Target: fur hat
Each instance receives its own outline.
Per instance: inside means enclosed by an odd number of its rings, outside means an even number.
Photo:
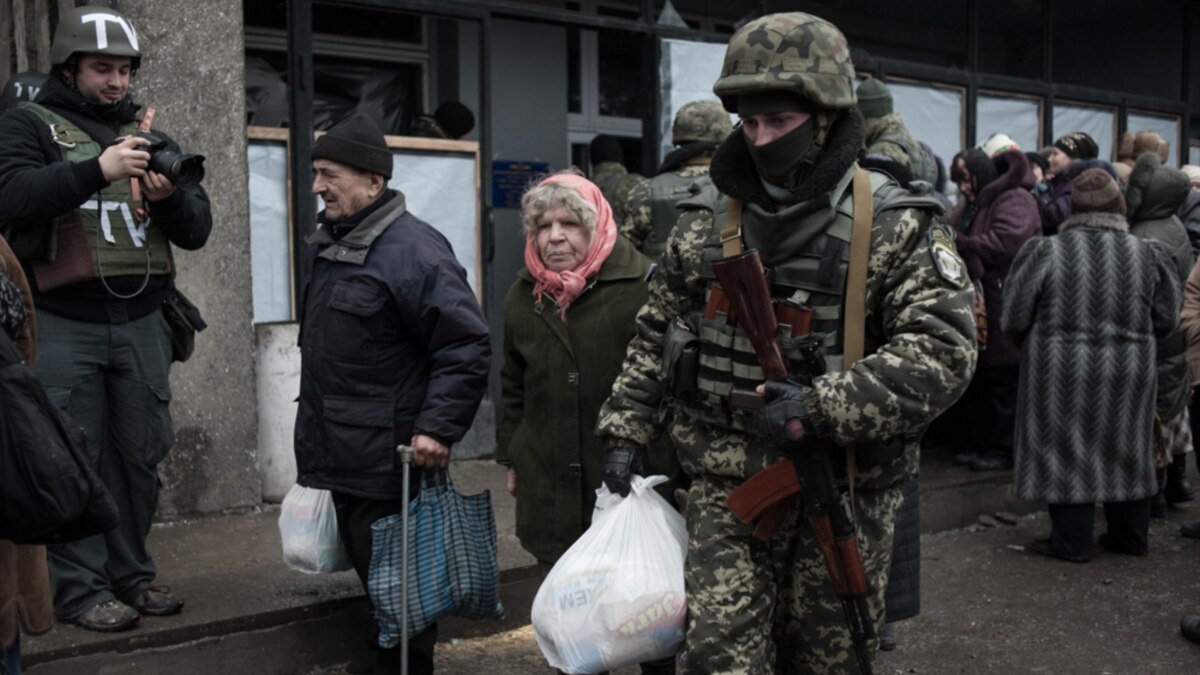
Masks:
[[[1072,214],[1094,212],[1126,215],[1126,203],[1116,182],[1108,172],[1100,169],[1088,169],[1080,174],[1073,183],[1071,200]]]
[[[1193,188],[1200,186],[1200,166],[1189,164],[1181,166],[1181,171],[1187,175]]]
[[[1021,150],[1018,144],[1011,137],[1001,132],[992,134],[987,140],[980,144],[979,148],[990,158],[994,158],[1010,150]]]
[[[455,139],[461,138],[472,130],[475,124],[475,119],[471,110],[458,101],[450,100],[441,104],[433,114],[439,125],[446,134],[448,138]]]
[[[1077,131],[1066,134],[1054,142],[1054,146],[1073,159],[1080,159],[1084,160],[1098,158],[1098,147],[1095,141],[1086,133]]]
[[[338,123],[318,139],[314,144],[311,156],[311,160],[326,159],[365,171],[381,175],[387,179],[391,179],[393,166],[393,156],[379,127],[373,119],[363,113],[356,113]]]

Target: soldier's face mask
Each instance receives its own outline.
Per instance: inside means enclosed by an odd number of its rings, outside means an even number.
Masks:
[[[800,167],[808,158],[813,145],[816,120],[810,116],[803,123],[768,142],[758,145],[751,143],[748,132],[747,137],[749,151],[761,176],[771,183],[782,186],[789,186]],[[744,133],[747,121],[743,121]]]

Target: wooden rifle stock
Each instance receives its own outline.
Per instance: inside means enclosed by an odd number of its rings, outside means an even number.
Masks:
[[[867,583],[853,524],[846,504],[837,488],[827,448],[821,447],[801,447],[801,441],[788,441],[783,449],[800,483],[805,515],[821,548],[833,589],[843,604],[861,672],[868,675],[872,673],[867,641],[874,637],[874,627],[866,604]],[[790,380],[788,364],[778,343],[778,324],[759,251],[752,249],[741,254],[713,262],[712,268],[728,301],[730,315],[747,335],[767,381]],[[742,494],[754,478],[732,493],[726,502],[745,521],[737,506],[778,522],[779,512],[762,503],[761,496]],[[754,394],[734,390],[730,403],[749,402],[748,394],[762,404],[761,398]],[[776,487],[781,499],[795,493]],[[746,505],[758,502],[754,508],[745,509]],[[776,503],[779,506],[790,505],[789,501]],[[806,373],[813,378],[821,373]],[[823,368],[823,362],[813,366]]]

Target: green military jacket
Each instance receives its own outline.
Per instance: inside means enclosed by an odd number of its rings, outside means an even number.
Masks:
[[[914,179],[934,184],[937,178],[937,168],[933,160],[907,129],[898,113],[892,113],[882,117],[868,120],[866,139],[867,153],[889,157],[911,171]]]
[[[614,220],[619,226],[626,218],[625,197],[637,182],[646,180],[642,175],[628,172],[624,165],[616,161],[600,163],[594,167],[591,179],[599,188],[612,209]]]
[[[866,293],[867,343],[875,349],[849,369],[828,373],[815,379],[804,400],[815,433],[840,445],[905,438],[903,455],[857,468],[860,487],[885,487],[897,484],[916,471],[920,435],[932,419],[951,405],[966,388],[976,363],[972,290],[962,274],[947,273],[939,264],[962,264],[947,242],[945,226],[932,226],[927,212],[906,207],[876,214],[872,229]],[[636,336],[631,343],[622,372],[600,414],[598,433],[611,445],[643,445],[659,433],[664,336],[671,321],[704,308],[711,270],[704,256],[705,247],[719,246],[719,234],[712,209],[692,208],[683,212],[670,236],[660,268],[651,283],[649,301],[638,317]],[[778,453],[755,432],[742,432],[698,419],[679,406],[669,430],[685,472],[745,478],[778,460]]]
[[[509,291],[505,303],[504,362],[501,372],[501,396],[496,461],[516,468],[518,478],[516,533],[523,547],[540,560],[553,563],[590,525],[596,490],[601,484],[599,465],[603,448],[593,430],[601,404],[608,397],[635,329],[635,316],[647,298],[646,278],[652,264],[619,236],[613,251],[590,286],[569,306],[564,323],[549,295],[540,301],[533,297],[534,280],[523,268]],[[651,462],[654,472],[674,476],[679,472],[669,447],[660,443],[652,451]]]

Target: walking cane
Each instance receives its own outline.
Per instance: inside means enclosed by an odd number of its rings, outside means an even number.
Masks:
[[[409,637],[408,616],[408,543],[409,521],[410,481],[411,464],[414,456],[414,449],[406,445],[399,445],[397,449],[402,466],[402,496],[401,535],[402,542],[401,551],[401,604],[400,617],[401,629],[400,652],[400,675],[408,675],[408,641]]]

